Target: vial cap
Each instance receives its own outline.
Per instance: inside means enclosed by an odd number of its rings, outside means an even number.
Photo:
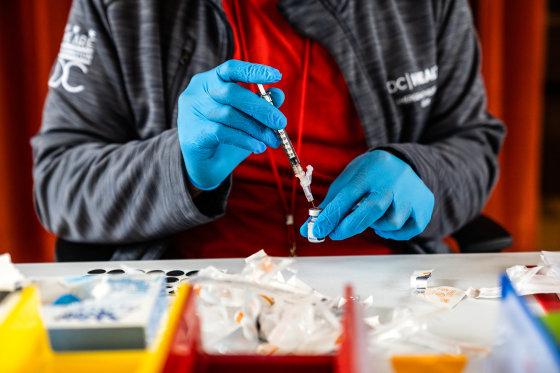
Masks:
[[[322,208],[312,208],[310,209],[309,210],[309,216],[312,217],[316,217],[322,212]]]

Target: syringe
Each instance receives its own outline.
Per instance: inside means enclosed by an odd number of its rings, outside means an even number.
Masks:
[[[281,142],[284,151],[287,156],[294,173],[299,180],[307,200],[313,204],[314,199],[310,189],[311,179],[311,175],[313,170],[313,166],[307,166],[307,174],[303,169],[292,143],[284,129],[276,130],[275,131]],[[258,88],[260,92],[260,96],[273,105],[273,101],[269,92],[266,92],[262,84],[257,84]]]

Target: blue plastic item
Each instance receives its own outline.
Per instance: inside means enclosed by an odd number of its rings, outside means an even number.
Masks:
[[[502,301],[500,313],[498,318],[497,335],[492,354],[489,360],[488,372],[505,373],[530,373],[535,372],[560,373],[560,349],[555,343],[553,336],[548,332],[543,323],[532,314],[524,299],[517,295],[508,277],[504,274],[501,279],[502,287]]]
[[[330,187],[325,200],[319,205],[323,209],[314,225],[313,232],[314,236],[320,238],[328,236],[334,240],[342,240],[363,232],[367,227],[372,227],[378,235],[384,238],[398,240],[407,240],[421,233],[430,221],[434,205],[434,198],[433,194],[408,164],[389,152],[382,150],[377,150],[357,156],[343,171]],[[307,237],[307,222],[299,229],[302,235]]]
[[[180,147],[189,179],[192,185],[201,190],[211,190],[216,188],[223,182],[239,163],[252,153],[262,153],[268,147],[277,147],[281,144],[274,131],[285,127],[287,123],[285,116],[277,109],[284,101],[284,95],[281,90],[274,88],[268,89],[276,106],[271,105],[256,94],[238,84],[237,82],[269,84],[281,80],[280,71],[268,66],[233,60],[230,60],[209,71],[195,75],[183,93],[179,97],[177,122]]]
[[[55,305],[62,305],[78,302],[81,300],[79,298],[72,294],[64,294],[56,299],[52,304]]]

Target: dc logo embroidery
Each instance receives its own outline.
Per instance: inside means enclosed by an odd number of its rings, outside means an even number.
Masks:
[[[61,86],[67,91],[71,93],[78,93],[84,90],[84,85],[71,85],[69,81],[71,71],[78,70],[84,74],[88,74],[88,68],[91,64],[93,59],[95,50],[96,34],[95,30],[90,30],[86,33],[82,33],[80,27],[76,25],[67,25],[65,31],[63,39],[55,68],[53,73],[49,80],[48,85],[53,88],[57,88]]]

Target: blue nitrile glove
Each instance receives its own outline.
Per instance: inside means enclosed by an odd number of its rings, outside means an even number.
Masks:
[[[372,227],[378,235],[384,238],[398,240],[407,240],[421,233],[430,221],[434,205],[434,196],[409,165],[389,152],[380,149],[357,156],[343,171],[330,187],[326,197],[320,206],[323,210],[314,224],[313,233],[315,237],[322,238],[328,236],[334,240],[342,240],[363,232],[367,227]],[[307,222],[299,229],[302,235],[307,237]]]
[[[268,66],[233,60],[230,60],[209,71],[195,75],[184,92],[180,95],[178,103],[178,133],[180,145],[188,176],[192,185],[201,190],[211,190],[217,188],[239,163],[252,153],[263,153],[267,146],[278,147],[280,143],[273,129],[283,129],[286,125],[287,121],[284,115],[277,109],[285,99],[282,90],[273,88],[269,90],[276,107],[235,82],[270,84],[281,80],[281,72]]]

